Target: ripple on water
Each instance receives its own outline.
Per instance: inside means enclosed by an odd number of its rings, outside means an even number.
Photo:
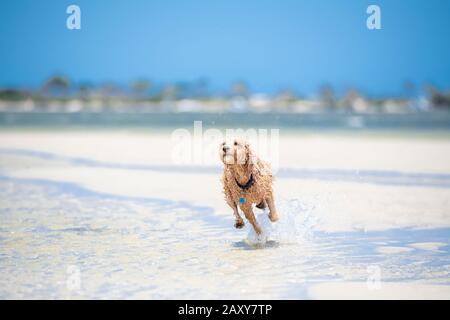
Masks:
[[[317,213],[322,203],[315,198],[277,200],[281,219],[276,223],[270,223],[266,212],[258,212],[258,220],[263,230],[263,238],[259,240],[247,223],[247,234],[230,228],[231,217],[224,219],[217,217],[207,219],[213,211],[180,203],[181,211],[174,203],[164,204],[150,200],[109,196],[75,188],[73,192],[69,184],[60,189],[57,183],[43,184],[10,180],[0,182],[0,189],[5,190],[0,208],[2,223],[0,230],[0,297],[55,298],[81,297],[86,298],[169,298],[275,298],[279,297],[296,298],[306,297],[306,283],[326,281],[366,281],[368,266],[379,266],[384,281],[426,281],[449,285],[450,273],[449,230],[401,230],[374,232],[323,233],[317,230]],[[66,285],[70,265],[80,269],[81,290],[72,292]],[[379,254],[387,250],[392,254]],[[399,248],[409,248],[398,253]]]

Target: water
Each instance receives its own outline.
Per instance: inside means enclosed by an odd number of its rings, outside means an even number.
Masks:
[[[234,234],[229,228],[231,223],[209,218],[210,208],[188,208],[173,203],[152,199],[138,199],[97,193],[70,184],[52,183],[44,181],[7,179],[3,177],[0,181],[2,196],[1,259],[0,298],[147,298],[156,299],[179,298],[305,298],[308,287],[318,282],[368,281],[367,266],[375,266],[382,270],[382,280],[388,282],[420,280],[449,285],[449,229],[435,230],[400,230],[379,232],[333,233],[315,232],[314,209],[303,206],[298,201],[282,201],[279,209],[285,214],[273,229],[266,243],[248,243],[252,230],[246,230],[247,236]],[[411,245],[416,242],[439,243],[437,250],[420,250]],[[71,285],[74,267],[80,274],[80,287]],[[380,248],[404,248],[391,254],[380,254]]]
[[[196,298],[205,299],[326,298],[331,297],[388,298],[393,297],[450,298],[450,172],[449,139],[445,137],[391,137],[383,134],[377,138],[335,134],[331,144],[339,144],[339,153],[330,155],[329,134],[316,133],[311,137],[301,132],[282,138],[282,148],[301,151],[300,155],[289,151],[282,159],[275,186],[276,199],[280,220],[273,225],[263,210],[254,209],[265,234],[259,239],[247,224],[243,230],[234,230],[232,213],[223,200],[218,179],[221,166],[177,166],[170,163],[169,135],[162,132],[83,130],[68,131],[56,129],[42,131],[30,128],[26,130],[4,130],[0,134],[0,298],[56,298],[181,299]],[[347,159],[349,168],[341,165],[340,157]],[[371,162],[376,154],[382,154],[378,162]]]
[[[400,114],[375,113],[371,114],[337,113],[247,113],[201,113],[195,112],[181,113],[113,112],[81,112],[77,113],[57,112],[0,112],[0,127],[52,127],[56,128],[79,127],[131,127],[158,128],[191,127],[194,121],[202,121],[205,127],[244,128],[256,128],[260,127],[273,128],[281,128],[333,130],[339,129],[356,130],[368,129],[383,130],[398,130],[417,129],[437,131],[436,130],[450,130],[450,112],[423,112]]]

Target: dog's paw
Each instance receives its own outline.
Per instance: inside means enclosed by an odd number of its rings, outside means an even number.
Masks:
[[[271,222],[275,222],[279,220],[279,217],[277,213],[274,213],[270,212],[269,214],[269,218]]]
[[[245,224],[244,221],[240,220],[236,220],[234,226],[235,228],[239,229],[243,228]]]

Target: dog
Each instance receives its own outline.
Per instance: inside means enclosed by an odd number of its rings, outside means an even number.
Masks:
[[[273,223],[279,219],[275,206],[272,187],[273,179],[270,165],[257,157],[250,147],[249,143],[238,138],[223,142],[220,146],[219,153],[220,158],[224,165],[224,171],[221,180],[226,202],[233,210],[235,218],[235,228],[241,229],[245,224],[239,213],[238,206],[259,236],[262,231],[256,220],[253,212],[252,205],[255,204],[257,208],[262,209],[269,208],[269,218]]]

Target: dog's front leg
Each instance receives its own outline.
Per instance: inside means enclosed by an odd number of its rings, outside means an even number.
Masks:
[[[235,217],[235,222],[234,226],[238,229],[242,228],[245,224],[238,211],[238,207],[236,202],[233,199],[232,193],[231,192],[227,185],[225,178],[222,178],[224,182],[224,191],[226,203],[233,209],[233,213]]]
[[[253,212],[251,204],[246,204],[241,207],[241,208],[244,213],[246,218],[250,223],[253,227],[256,233],[259,235],[263,232],[262,231],[257,222]]]
[[[243,227],[245,225],[243,220],[239,214],[237,205],[235,203],[232,207],[234,212],[235,220],[235,228],[239,229]]]

